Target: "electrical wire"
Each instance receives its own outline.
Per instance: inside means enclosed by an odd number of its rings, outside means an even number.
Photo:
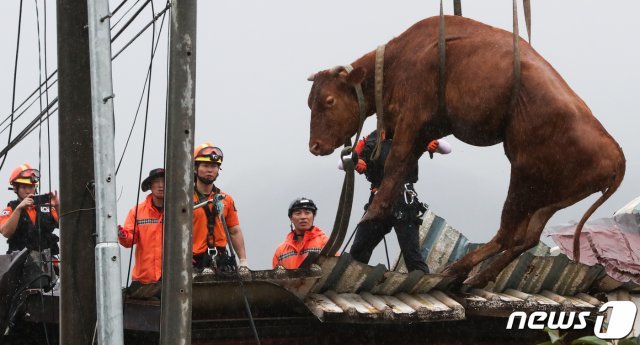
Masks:
[[[38,0],[34,0],[36,17],[38,56],[38,72],[39,84],[42,85],[42,52],[41,45],[40,24],[39,7]],[[42,235],[41,223],[42,211],[41,207],[36,207],[36,224],[38,231],[38,252],[41,253],[43,252],[41,245]],[[38,136],[38,171],[42,171],[42,118],[38,122],[38,127],[39,131]],[[49,338],[46,325],[43,318],[42,322],[46,343],[49,344]],[[43,293],[40,294],[41,309],[41,313],[45,314],[45,306]],[[42,92],[40,92],[39,103],[41,114],[43,109],[42,100]],[[41,271],[45,271],[45,264],[40,256]],[[51,270],[53,267],[52,260],[49,260]],[[40,289],[44,288],[40,283]],[[42,193],[40,185],[40,193]],[[52,211],[50,209],[50,216]],[[52,273],[52,270],[48,271]]]
[[[21,32],[22,11],[23,7],[23,0],[20,0],[20,2],[17,38],[15,58],[14,71],[13,83],[12,100],[12,105],[11,126],[9,132],[7,146],[11,141],[13,118],[13,114],[15,110],[15,102],[16,86],[17,72],[19,51]],[[0,170],[3,167],[6,160],[6,153],[0,164]]]
[[[151,82],[153,67],[153,62],[158,46],[160,40],[159,40],[164,24],[165,18],[163,14],[159,31],[158,32],[158,40],[156,41],[155,19],[153,22],[153,30],[151,44],[150,60],[144,87],[141,96],[131,129],[117,169],[116,170],[116,175],[123,158],[136,121],[139,111],[141,103],[145,93],[145,87],[147,97],[144,123],[141,155],[138,182],[138,187],[142,181],[142,177],[145,149],[149,111],[149,107],[151,88]],[[138,212],[139,208],[136,204],[135,209],[134,224],[132,238],[132,244],[129,259],[126,282],[124,286],[129,286],[129,283],[131,271],[135,241],[135,237],[137,229]],[[140,200],[140,188],[137,188],[137,193],[136,200]],[[152,13],[152,17],[155,18],[153,2],[151,7]],[[123,300],[123,314],[126,307],[125,300]]]

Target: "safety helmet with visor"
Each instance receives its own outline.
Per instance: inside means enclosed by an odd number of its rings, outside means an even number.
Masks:
[[[212,145],[211,143],[205,142],[195,148],[194,153],[194,159],[196,163],[201,162],[217,163],[217,164],[221,165],[223,160],[223,154],[221,149]]]
[[[315,217],[317,211],[317,207],[313,201],[313,200],[304,197],[300,197],[292,201],[289,206],[288,211],[288,216],[290,219],[293,213],[293,212],[297,210],[304,209],[311,211]]]
[[[28,164],[22,164],[14,169],[11,174],[9,180],[9,184],[13,186],[17,184],[32,185],[37,185],[40,180],[40,174],[39,170],[32,168],[32,166]]]

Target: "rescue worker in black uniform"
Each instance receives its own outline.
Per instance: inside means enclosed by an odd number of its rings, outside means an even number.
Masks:
[[[59,254],[58,236],[52,232],[58,227],[58,215],[57,210],[59,203],[57,192],[38,196],[34,198],[40,177],[39,171],[28,164],[22,164],[12,171],[9,182],[17,196],[16,200],[10,201],[5,209],[0,214],[0,232],[7,240],[9,246],[7,254],[15,251],[19,251],[25,248],[36,251],[42,251],[49,248],[51,256]]]
[[[364,263],[368,263],[374,249],[390,230],[394,227],[398,240],[408,271],[420,270],[428,274],[429,270],[419,250],[419,228],[422,222],[420,217],[428,208],[418,200],[413,184],[418,181],[418,164],[408,173],[402,191],[393,203],[393,210],[391,216],[378,222],[370,222],[359,224],[356,229],[355,239],[350,252],[351,256],[356,260]],[[368,203],[364,206],[366,211],[381,184],[384,174],[384,165],[391,148],[392,139],[382,137],[379,156],[377,160],[372,160],[372,154],[376,145],[377,131],[375,130],[356,144],[354,151],[358,156],[356,167],[357,172],[364,175],[371,184],[371,191]],[[446,141],[441,139],[430,142],[424,149],[431,153],[436,152],[446,154],[451,151],[450,146]]]

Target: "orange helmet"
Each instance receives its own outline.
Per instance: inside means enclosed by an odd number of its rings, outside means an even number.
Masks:
[[[205,162],[216,163],[221,165],[223,160],[223,154],[221,150],[217,147],[213,146],[210,142],[205,142],[195,147],[194,154],[194,158],[195,162]]]
[[[40,179],[40,172],[36,169],[32,168],[32,166],[28,164],[22,164],[14,169],[11,174],[8,182],[12,185],[16,184],[37,185]]]

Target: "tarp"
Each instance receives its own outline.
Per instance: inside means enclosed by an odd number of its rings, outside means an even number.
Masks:
[[[614,216],[625,213],[632,214],[640,214],[640,196],[639,196],[620,209],[614,213]]]
[[[601,264],[609,276],[621,282],[632,282],[640,285],[640,213],[633,213],[621,212],[612,218],[603,218],[586,222],[580,237],[580,263],[588,265]],[[574,233],[577,223],[573,223],[556,226],[545,229],[545,233],[558,245],[561,252],[573,259],[573,241]]]

